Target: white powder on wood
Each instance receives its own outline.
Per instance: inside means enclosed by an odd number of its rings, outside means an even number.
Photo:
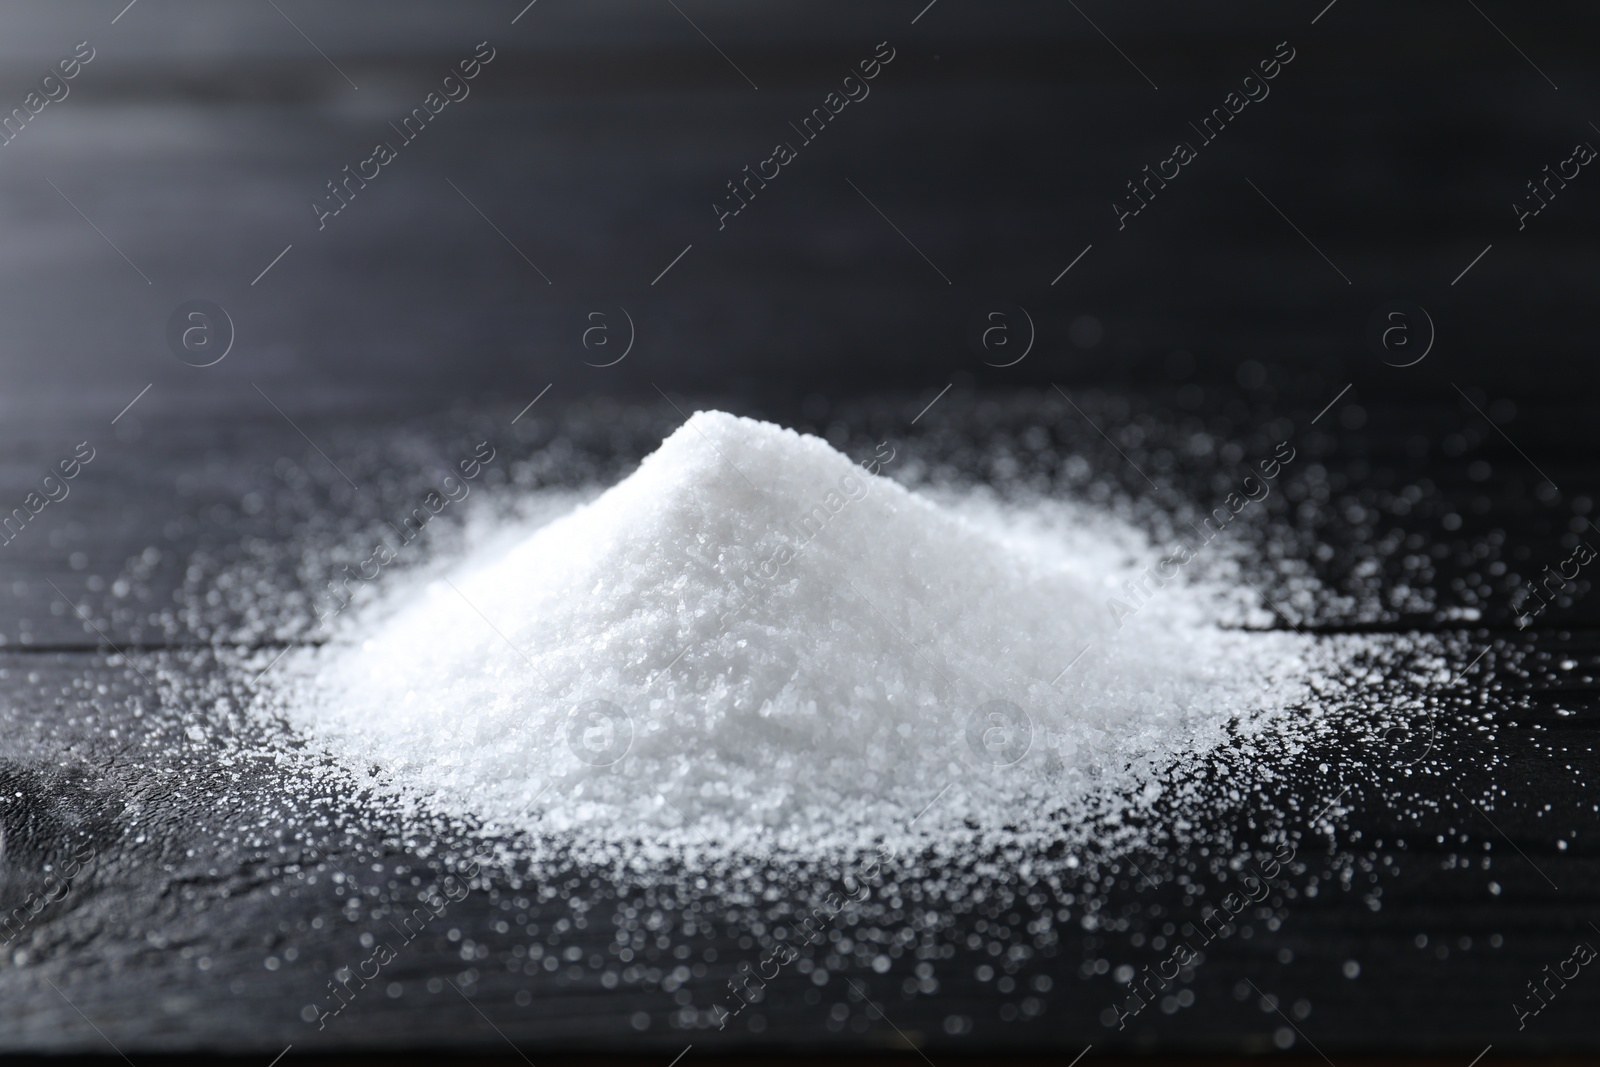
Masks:
[[[888,444],[858,463],[817,438],[718,412],[699,412],[624,480],[589,503],[386,603],[403,605],[360,623],[358,642],[340,642],[286,663],[287,692],[276,703],[296,727],[397,791],[499,831],[553,832],[594,839],[808,850],[897,835],[1007,834],[1058,839],[1093,815],[1103,828],[1184,783],[1191,760],[1272,733],[1278,747],[1315,732],[1316,722],[1277,726],[1311,698],[1315,642],[1291,633],[1240,630],[1260,602],[1185,574],[1118,626],[1105,602],[1159,554],[1140,533],[1085,506],[1050,501],[1008,507],[984,492],[922,496],[873,471],[894,456]]]

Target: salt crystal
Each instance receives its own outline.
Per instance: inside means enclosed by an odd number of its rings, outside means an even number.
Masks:
[[[895,469],[892,443],[854,460],[815,437],[718,412],[697,412],[628,477],[590,502],[386,603],[402,605],[362,624],[360,642],[337,642],[288,662],[282,711],[297,728],[390,787],[497,830],[561,833],[580,837],[800,849],[886,837],[1002,833],[1055,836],[1119,805],[1142,808],[1182,782],[1190,762],[1241,737],[1258,736],[1312,696],[1313,642],[1294,633],[1247,631],[1237,595],[1189,574],[1140,592],[1137,612],[1121,618],[1108,608],[1161,552],[1140,532],[1084,505],[1048,500],[1004,505],[984,491],[931,495],[909,491],[879,471]]]

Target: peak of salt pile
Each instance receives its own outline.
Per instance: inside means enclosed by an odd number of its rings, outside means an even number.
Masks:
[[[866,838],[914,829],[1056,827],[1092,794],[1157,795],[1166,770],[1305,696],[1297,638],[1219,629],[1217,596],[1194,585],[1173,583],[1119,628],[1105,600],[1154,557],[1136,533],[1060,503],[1008,510],[982,495],[936,503],[874,472],[895,460],[890,444],[856,462],[817,438],[722,412],[698,412],[621,483],[491,558],[476,559],[406,595],[384,619],[362,621],[360,646],[331,646],[309,657],[310,689],[286,709],[295,723],[401,789],[501,830],[568,831],[611,839]]]

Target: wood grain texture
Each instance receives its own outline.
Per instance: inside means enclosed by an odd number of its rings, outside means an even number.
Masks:
[[[143,2],[121,16],[84,3],[14,11],[0,42],[0,107],[19,100],[58,52],[87,35],[101,51],[72,91],[0,152],[0,516],[83,441],[97,456],[0,554],[0,907],[54,893],[46,869],[83,844],[94,859],[0,954],[0,1049],[101,1055],[216,1050],[265,1064],[292,1042],[294,1057],[424,1049],[493,1063],[571,1054],[755,1058],[792,1053],[849,1062],[981,1059],[1065,1063],[1077,1055],[1265,1054],[1287,1022],[1248,987],[1279,997],[1303,1059],[1431,1056],[1451,1064],[1594,1051],[1600,981],[1586,971],[1521,1030],[1510,1004],[1598,924],[1594,789],[1600,609],[1586,574],[1524,629],[1515,590],[1592,537],[1597,478],[1591,298],[1598,199],[1585,173],[1520,231],[1510,205],[1589,128],[1595,14],[1581,6],[1243,4],[1230,8],[936,4],[785,6],[757,17],[729,3],[682,5],[762,88],[753,91],[671,7],[620,3],[597,13],[545,1],[511,24],[521,4],[284,6],[360,89],[353,91],[277,13]],[[967,479],[1002,445],[1049,485],[1072,492],[1066,457],[1082,457],[1116,498],[1203,510],[1230,487],[1240,458],[1290,438],[1306,459],[1265,510],[1292,530],[1278,547],[1342,597],[1289,620],[1311,634],[1427,632],[1486,647],[1494,738],[1446,718],[1450,773],[1406,772],[1351,745],[1328,753],[1327,795],[1353,790],[1337,839],[1316,838],[1270,912],[1209,949],[1186,1008],[1151,1007],[1126,1031],[1101,1021],[1123,989],[1096,961],[1155,960],[1148,940],[1198,899],[1174,879],[1193,858],[1156,851],[1113,882],[1096,920],[1025,960],[1010,993],[976,975],[991,960],[962,936],[1000,918],[963,915],[929,994],[904,959],[819,986],[795,973],[773,983],[760,1031],[676,1031],[662,975],[689,966],[682,989],[709,1000],[759,939],[733,922],[639,948],[640,980],[608,990],[588,962],[618,950],[608,910],[630,905],[588,870],[549,901],[505,881],[471,893],[396,962],[397,999],[374,986],[324,1032],[302,1018],[337,969],[367,955],[359,938],[449,871],[435,847],[365,818],[359,796],[287,798],[268,764],[233,765],[183,728],[217,719],[211,706],[165,707],[143,670],[217,674],[207,648],[279,650],[322,638],[304,604],[330,577],[322,552],[353,552],[476,440],[493,440],[505,458],[482,486],[491,511],[535,487],[614,481],[680,420],[657,386],[686,409],[711,404],[859,442],[889,437]],[[484,37],[501,52],[463,100],[320,231],[309,202]],[[899,50],[872,89],[722,230],[711,203],[883,39]],[[1111,203],[1283,39],[1298,57],[1226,133],[1120,230]],[[197,296],[225,306],[238,334],[227,360],[201,370],[174,359],[164,335],[174,307]],[[1395,369],[1367,344],[1371,317],[1399,297],[1428,308],[1439,338],[1427,361]],[[1029,309],[1038,345],[1017,367],[987,366],[971,328],[995,307]],[[586,366],[589,313],[626,307],[637,324],[637,348],[615,368]],[[408,568],[450,556],[463,534],[450,518]],[[1216,811],[1216,831],[1247,833],[1252,811]],[[1199,438],[1236,445],[1237,457],[1193,450]],[[219,587],[249,559],[252,581]],[[1273,559],[1255,577],[1274,596]]]

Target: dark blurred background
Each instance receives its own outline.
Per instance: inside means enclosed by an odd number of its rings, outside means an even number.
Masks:
[[[464,400],[520,407],[550,382],[555,403],[590,394],[654,396],[653,387],[779,404],[874,390],[1043,384],[1178,387],[1189,381],[1320,392],[1354,379],[1368,396],[1436,393],[1462,377],[1491,397],[1586,388],[1597,195],[1585,170],[1519,232],[1512,204],[1584,139],[1596,143],[1593,59],[1598,19],[1584,4],[1302,2],[1082,4],[624,2],[228,2],[76,0],[0,9],[0,112],[18,105],[56,60],[87,39],[96,57],[0,154],[5,253],[0,259],[0,418],[110,416],[151,383],[132,420],[264,409],[252,383],[290,411],[321,404],[413,412]],[[354,167],[483,40],[496,58],[323,230],[310,207],[347,163]],[[1405,374],[1384,367],[1365,340],[1370,316],[1397,297],[1425,307],[1439,334],[1429,360]],[[169,315],[189,298],[220,304],[237,330],[228,359],[201,370],[174,359],[166,338]],[[792,129],[885,40],[896,57],[811,145]],[[1211,145],[1192,129],[1286,40],[1295,58]],[[1121,231],[1112,204],[1183,139],[1200,155]],[[800,155],[720,232],[713,204],[783,140]],[[1010,313],[1015,346],[999,355],[974,349],[975,324],[997,308]],[[1024,340],[1019,307],[1033,320],[1037,344],[1021,364],[1000,370]],[[615,367],[628,327],[636,345]]]

